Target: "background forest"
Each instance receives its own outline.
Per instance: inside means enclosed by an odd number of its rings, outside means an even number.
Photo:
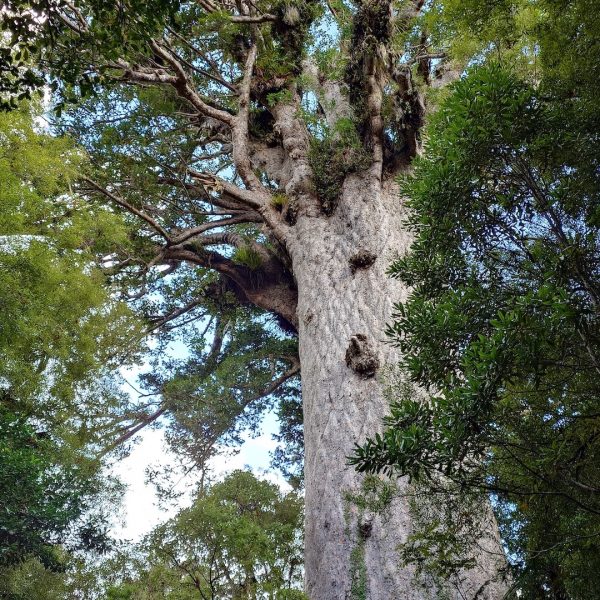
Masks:
[[[8,600],[210,598],[326,599],[314,570],[315,528],[320,493],[310,491],[316,478],[331,486],[326,463],[304,462],[304,432],[314,404],[310,390],[328,385],[308,359],[310,322],[327,303],[344,318],[344,309],[319,288],[307,314],[299,245],[290,236],[308,217],[332,224],[355,189],[389,181],[408,245],[377,256],[362,248],[346,264],[349,279],[380,263],[391,283],[365,289],[374,298],[402,289],[378,335],[394,357],[383,362],[365,334],[355,334],[341,363],[352,385],[369,399],[371,380],[381,387],[388,415],[349,440],[338,463],[361,483],[340,494],[340,528],[349,539],[346,558],[336,555],[351,600],[391,597],[370,573],[393,552],[416,598],[587,600],[600,597],[600,404],[598,400],[600,271],[600,3],[595,0],[516,0],[225,2],[8,1],[0,9],[0,399],[0,597]],[[192,502],[136,544],[115,540],[109,526],[124,487],[110,472],[149,427],[159,427],[188,477]],[[271,465],[290,483],[285,490],[244,470],[219,481],[210,476],[210,459],[241,444],[273,412],[281,425]],[[412,525],[374,559],[367,548],[400,495]],[[173,499],[174,474],[168,468],[151,476],[164,500]],[[140,372],[134,394],[122,376],[129,368]],[[318,228],[305,235],[318,246]],[[341,406],[349,422],[357,414]]]

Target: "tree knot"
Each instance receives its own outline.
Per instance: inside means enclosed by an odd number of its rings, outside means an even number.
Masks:
[[[365,378],[373,377],[380,366],[380,362],[372,345],[368,340],[366,334],[356,334],[350,338],[350,343],[345,356],[345,360],[348,367],[358,374]]]
[[[361,249],[349,259],[350,267],[353,274],[360,269],[367,269],[372,266],[376,259],[377,255],[370,251],[365,249]]]
[[[359,535],[361,539],[366,540],[371,536],[373,524],[371,519],[365,519],[360,522],[358,526]]]

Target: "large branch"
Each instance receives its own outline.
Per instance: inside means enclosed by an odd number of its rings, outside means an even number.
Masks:
[[[257,55],[257,46],[254,44],[249,51],[244,70],[243,80],[240,87],[239,104],[239,110],[233,124],[232,134],[233,150],[233,156],[237,171],[240,176],[249,190],[256,191],[264,189],[258,178],[252,168],[249,150],[249,126],[250,98],[252,75]]]
[[[229,15],[228,17],[233,23],[254,25],[269,22],[277,21],[277,16],[267,13],[262,14],[239,14]],[[197,0],[200,6],[209,13],[214,13],[220,10],[229,8],[229,6],[227,5],[219,7],[216,3],[211,0]],[[240,3],[236,3],[238,8],[243,8]]]
[[[191,77],[185,70],[180,58],[171,49],[153,39],[150,44],[154,54],[170,67],[170,72],[161,67],[151,68],[131,65],[122,59],[117,61],[114,66],[123,72],[122,80],[129,83],[168,85],[174,88],[180,97],[186,100],[202,115],[222,123],[230,129],[232,138],[232,151],[234,164],[237,172],[244,184],[244,189],[213,174],[188,169],[189,173],[204,186],[222,191],[234,201],[258,212],[278,242],[285,248],[287,244],[288,227],[273,204],[271,193],[261,182],[254,171],[250,153],[249,130],[250,102],[253,72],[258,52],[257,45],[253,44],[247,53],[243,71],[242,81],[239,87],[239,109],[236,115],[213,105],[196,91]]]
[[[192,170],[190,173],[192,177],[197,183],[189,182],[182,178],[168,177],[163,177],[159,178],[158,183],[172,185],[185,191],[202,202],[221,208],[227,214],[231,215],[238,212],[249,212],[248,202],[241,199],[238,190],[241,194],[244,191],[234,186],[235,190],[228,190],[236,192],[234,196],[222,187],[219,187],[219,178],[213,175],[200,173]],[[209,194],[207,188],[218,191],[218,196]]]
[[[211,174],[198,172],[192,169],[187,169],[193,178],[205,186],[218,191],[225,197],[225,203],[219,203],[219,200],[213,200],[214,204],[219,205],[226,208],[227,200],[233,200],[235,205],[252,209],[258,213],[270,231],[282,246],[286,248],[288,228],[275,208],[272,195],[259,183],[260,188],[253,190],[243,189],[228,181]]]
[[[283,148],[291,166],[291,175],[285,187],[286,195],[297,203],[298,212],[317,216],[321,214],[321,206],[315,191],[312,168],[309,161],[309,135],[305,124],[299,116],[300,112],[300,104],[298,95],[294,83],[289,87],[292,94],[292,100],[278,103],[273,107],[272,112],[275,119],[275,127],[281,137]]]
[[[229,18],[233,23],[237,23],[258,24],[268,22],[273,22],[277,20],[277,17],[274,15],[266,13],[261,15],[234,15]]]
[[[228,225],[247,223],[260,223],[263,221],[256,212],[251,212],[249,211],[229,218],[225,218],[212,221],[203,224],[196,227],[190,228],[179,232],[177,236],[173,238],[173,244],[176,245],[180,244],[210,230],[224,227]]]
[[[205,187],[224,193],[238,202],[243,206],[257,210],[260,210],[270,198],[270,194],[262,189],[257,192],[252,190],[241,188],[227,180],[210,173],[201,172],[188,167],[187,171],[193,178]]]
[[[185,99],[202,114],[216,119],[229,125],[233,125],[233,116],[224,110],[218,109],[210,105],[199,96],[191,79],[187,74],[179,60],[160,44],[154,40],[150,43],[153,51],[167,63],[172,68],[175,73],[174,79],[169,82],[176,90],[181,97]]]
[[[352,119],[353,115],[353,111],[348,100],[347,91],[343,89],[342,82],[327,77],[327,75],[320,70],[315,62],[310,60],[303,61],[303,75],[310,80],[311,87],[315,89],[320,106],[325,116],[328,127],[333,128],[340,119]]]
[[[232,126],[233,159],[237,171],[247,189],[246,197],[250,191],[255,202],[252,207],[260,213],[271,232],[285,249],[287,242],[287,226],[273,205],[271,193],[265,188],[255,173],[253,168],[249,135],[249,122],[252,87],[252,78],[258,51],[257,45],[253,44],[248,53],[245,64],[239,97],[239,109]],[[230,186],[224,184],[223,188],[233,194],[235,190]]]
[[[297,289],[292,276],[275,255],[267,255],[261,252],[262,264],[255,269],[251,269],[230,259],[215,251],[206,250],[205,246],[211,245],[222,246],[246,243],[243,239],[235,239],[233,234],[223,234],[223,236],[212,235],[207,239],[196,239],[191,243],[186,243],[161,250],[161,260],[169,263],[173,261],[184,261],[217,271],[226,277],[233,285],[232,290],[241,303],[249,303],[281,317],[293,331],[297,330],[298,322],[296,313],[297,305]]]

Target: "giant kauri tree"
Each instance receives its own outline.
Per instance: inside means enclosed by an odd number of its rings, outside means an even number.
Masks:
[[[212,329],[213,351],[203,354],[204,363],[187,365],[209,375],[172,383],[172,404],[146,416],[148,421],[170,408],[183,414],[194,385],[215,386],[210,364],[234,329],[230,315],[249,308],[274,317],[283,334],[262,359],[270,364],[270,378],[241,408],[287,384],[301,370],[305,450],[305,572],[307,596],[315,600],[366,598],[373,600],[440,597],[437,592],[415,583],[412,570],[401,565],[397,550],[412,528],[406,483],[391,484],[376,477],[365,477],[346,464],[354,446],[378,430],[389,403],[383,393],[386,365],[397,362],[396,351],[383,340],[393,303],[406,296],[403,285],[385,275],[391,260],[406,249],[410,239],[403,227],[403,201],[395,181],[420,151],[427,90],[441,88],[454,75],[444,53],[430,43],[424,0],[301,1],[267,0],[200,0],[193,2],[126,0],[122,2],[52,0],[36,2],[6,1],[3,19],[12,35],[12,47],[3,49],[2,92],[23,94],[43,81],[52,89],[62,127],[87,148],[95,168],[86,173],[78,192],[125,215],[132,228],[127,244],[106,257],[114,281],[127,287],[134,303],[146,296],[149,312],[156,300],[151,291],[177,288],[178,300],[156,324],[162,325],[188,314],[203,314]],[[459,586],[447,589],[451,598],[501,598],[505,585],[498,576],[504,559],[491,518],[478,539],[478,564],[462,571]],[[273,332],[274,325],[263,320],[264,331]],[[165,387],[158,374],[153,383]]]

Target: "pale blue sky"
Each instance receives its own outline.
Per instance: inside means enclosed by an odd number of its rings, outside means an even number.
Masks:
[[[178,461],[165,445],[162,429],[145,429],[137,435],[135,446],[128,457],[115,464],[112,470],[128,487],[121,509],[115,513],[113,533],[117,538],[137,541],[154,527],[175,514],[178,508],[185,506],[190,502],[190,496],[184,493],[178,504],[169,509],[159,507],[153,485],[145,482],[145,468],[159,464],[162,466],[171,465],[174,470],[178,470]],[[277,419],[272,412],[265,416],[259,436],[254,438],[247,436],[238,454],[218,456],[211,461],[211,472],[218,480],[231,471],[249,467],[257,475],[274,482],[284,489],[289,489],[288,485],[278,472],[268,471],[270,460],[269,453],[275,449],[276,443],[271,436],[279,430]],[[178,491],[194,490],[194,477],[189,477],[182,480],[177,487]]]

